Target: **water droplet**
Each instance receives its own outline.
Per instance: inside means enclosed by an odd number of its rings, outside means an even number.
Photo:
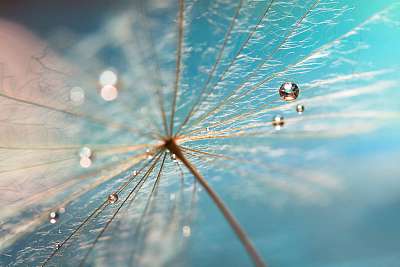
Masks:
[[[82,157],[80,161],[80,166],[83,168],[89,168],[91,166],[92,162],[90,158],[86,157]]]
[[[282,84],[279,90],[279,93],[282,100],[289,101],[291,101],[296,100],[299,94],[299,88],[297,85],[297,84],[290,82],[286,82]]]
[[[109,195],[108,197],[108,201],[111,205],[112,204],[118,201],[118,195],[117,193],[113,193]]]
[[[59,213],[55,211],[51,212],[50,211],[49,217],[49,221],[51,224],[55,224],[58,221],[59,217]]]
[[[189,237],[191,234],[191,230],[190,226],[185,225],[184,227],[183,225],[182,232],[184,237]]]
[[[114,72],[110,70],[106,70],[102,72],[99,78],[99,83],[103,86],[109,85],[113,86],[117,83],[118,79],[117,74]]]
[[[171,159],[172,161],[176,161],[177,158],[175,154],[173,153],[171,153]]]
[[[275,128],[276,130],[280,130],[283,127],[284,123],[284,117],[280,115],[277,115],[273,117],[272,124]]]
[[[305,108],[304,107],[303,105],[299,104],[296,106],[296,110],[298,114],[302,114],[303,113]]]
[[[81,148],[79,154],[79,155],[82,159],[84,157],[86,158],[90,158],[92,154],[92,152],[90,148],[85,146]]]
[[[106,101],[112,101],[116,99],[118,95],[118,91],[117,88],[111,85],[106,85],[101,88],[101,97]]]
[[[59,242],[55,243],[55,247],[57,250],[61,248],[61,243],[57,243]]]
[[[70,91],[70,99],[74,105],[79,105],[83,104],[83,103],[85,99],[85,94],[83,89],[79,87],[73,87]]]
[[[133,176],[136,176],[138,173],[137,169],[136,171],[135,169],[132,173]]]

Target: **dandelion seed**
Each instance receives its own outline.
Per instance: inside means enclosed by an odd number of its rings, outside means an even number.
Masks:
[[[305,108],[304,109],[304,105],[299,104],[296,106],[296,110],[298,114],[302,114],[303,113]]]
[[[112,204],[118,201],[118,195],[117,193],[113,193],[109,195],[108,197],[108,201],[111,205]]]
[[[287,82],[282,84],[279,90],[279,93],[282,100],[289,101],[291,101],[296,100],[299,94],[299,88],[297,85],[297,84],[291,82]]]
[[[112,101],[116,99],[118,95],[118,91],[117,88],[111,85],[106,85],[101,88],[101,97],[106,101]]]
[[[56,211],[52,211],[54,212],[50,212],[49,217],[49,222],[52,224],[58,223],[57,222],[59,218],[59,213]]]
[[[283,127],[284,123],[284,117],[280,115],[277,115],[273,117],[272,124],[276,130],[280,130]]]

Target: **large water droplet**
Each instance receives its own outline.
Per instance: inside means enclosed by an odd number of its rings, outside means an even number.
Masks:
[[[284,117],[280,115],[275,115],[277,116],[274,116],[272,120],[272,124],[276,130],[279,130],[283,127],[284,123]]]
[[[289,101],[291,101],[296,100],[299,94],[299,88],[297,85],[297,84],[290,82],[286,82],[282,84],[279,90],[279,93],[282,100]]]
[[[118,201],[118,195],[117,193],[113,193],[109,195],[108,197],[108,201],[111,205],[112,204]]]
[[[303,105],[299,104],[296,106],[296,110],[298,114],[302,114],[303,113],[305,109]]]
[[[58,221],[59,217],[59,213],[56,211],[52,211],[51,213],[50,211],[49,217],[49,221],[51,224],[55,224]]]

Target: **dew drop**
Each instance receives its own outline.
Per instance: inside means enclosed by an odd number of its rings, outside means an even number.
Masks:
[[[183,236],[185,237],[189,237],[191,234],[191,230],[190,226],[186,225],[184,227],[183,225],[182,232]]]
[[[58,220],[59,218],[59,213],[55,211],[51,211],[53,212],[50,212],[49,217],[49,221],[51,224],[55,224]]]
[[[302,114],[304,111],[305,110],[304,105],[299,104],[296,106],[296,110],[298,114]]]
[[[88,157],[82,157],[80,160],[80,166],[83,168],[89,168],[91,166],[92,162],[92,160]]]
[[[297,84],[290,82],[286,82],[282,84],[279,90],[279,93],[282,100],[289,101],[291,101],[296,100],[299,94],[299,88],[297,85]]]
[[[171,160],[175,162],[177,158],[175,154],[173,153],[171,153]]]
[[[279,130],[283,127],[284,123],[284,117],[280,115],[275,115],[277,116],[274,116],[272,120],[272,124],[276,130]]]
[[[109,195],[108,197],[108,201],[111,205],[112,204],[118,201],[118,195],[117,193],[113,193]]]
[[[83,103],[85,99],[85,94],[82,88],[78,87],[73,87],[70,91],[70,99],[74,105],[79,105],[83,104]]]
[[[112,101],[116,99],[118,95],[118,91],[117,88],[111,85],[106,85],[101,88],[101,97],[106,101]]]

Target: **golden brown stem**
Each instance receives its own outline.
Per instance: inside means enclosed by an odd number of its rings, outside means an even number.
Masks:
[[[176,144],[174,139],[169,139],[171,140],[166,140],[165,147],[177,156],[178,159],[184,164],[206,191],[211,198],[215,204],[219,209],[234,231],[242,243],[245,248],[252,259],[256,267],[266,267],[266,265],[249,238],[242,228],[239,223],[217,194],[208,183],[204,177],[200,173],[186,158],[182,152],[181,148]]]

